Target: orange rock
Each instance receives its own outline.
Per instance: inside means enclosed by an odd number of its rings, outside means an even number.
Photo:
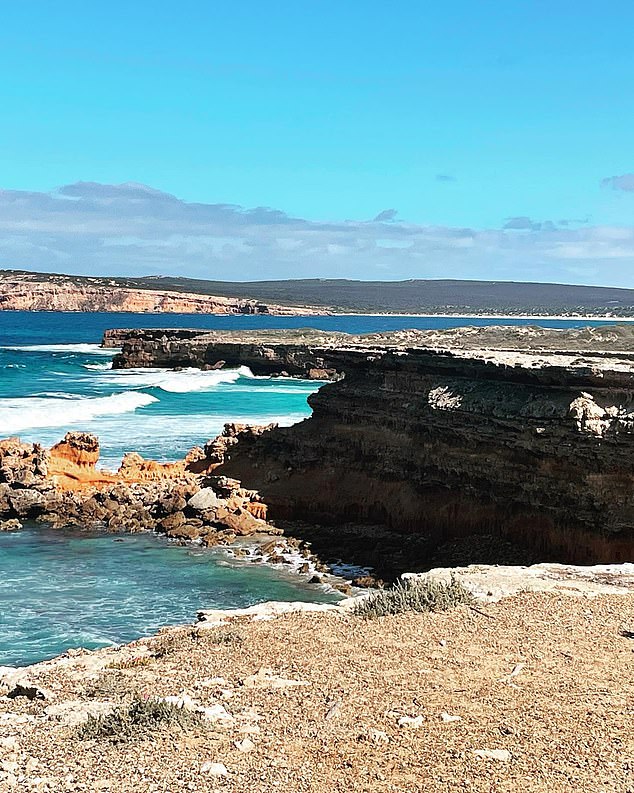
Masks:
[[[246,509],[257,519],[265,521],[267,516],[268,509],[267,505],[262,502],[248,502],[246,505]]]

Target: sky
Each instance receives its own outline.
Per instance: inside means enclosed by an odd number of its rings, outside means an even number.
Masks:
[[[634,3],[618,1],[448,0],[444,3],[308,0],[214,2],[210,0],[52,2],[0,0],[0,267],[91,274],[166,274],[232,280],[304,277],[340,277],[387,280],[436,277],[565,282],[634,287]]]

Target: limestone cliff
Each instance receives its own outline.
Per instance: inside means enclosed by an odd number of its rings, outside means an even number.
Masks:
[[[112,312],[228,314],[262,314],[287,315],[321,313],[327,312],[304,307],[298,308],[271,304],[253,299],[246,299],[155,289],[126,288],[115,284],[103,283],[108,279],[94,279],[94,284],[89,283],[91,278],[76,282],[67,276],[52,276],[39,281],[35,274],[0,275],[0,310],[29,311]]]
[[[499,535],[530,546],[544,558],[583,563],[628,561],[634,558],[634,362],[631,331],[609,329],[604,332],[547,333],[535,330],[532,350],[518,351],[513,338],[523,331],[509,330],[486,349],[481,342],[495,339],[492,333],[473,332],[446,334],[444,347],[440,346],[441,334],[408,333],[381,338],[309,337],[234,335],[225,337],[194,332],[140,331],[116,338],[123,347],[117,366],[247,364],[257,372],[307,373],[315,369],[346,374],[309,397],[313,417],[290,428],[275,428],[260,435],[247,435],[231,446],[219,473],[238,478],[261,492],[274,517],[343,524],[350,522],[386,525],[408,535],[428,537],[431,546],[452,537],[483,533]]]

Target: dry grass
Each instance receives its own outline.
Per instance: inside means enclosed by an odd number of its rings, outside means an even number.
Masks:
[[[288,615],[272,621],[231,623],[195,640],[184,632],[165,655],[148,666],[103,672],[118,685],[104,697],[124,709],[134,691],[154,697],[186,694],[206,708],[222,704],[235,718],[203,730],[156,729],[149,737],[121,742],[76,739],[76,730],[45,716],[46,702],[2,701],[0,711],[34,719],[23,723],[2,721],[3,735],[15,735],[21,747],[17,761],[24,778],[15,788],[4,788],[0,772],[0,790],[107,791],[114,793],[158,793],[193,790],[262,793],[456,793],[634,793],[634,644],[628,636],[634,625],[634,596],[591,598],[526,593],[486,608],[487,617],[467,606],[436,613],[408,613],[368,620],[317,615]],[[56,700],[89,700],[95,681],[84,670],[82,657],[39,678],[41,685],[54,689]],[[202,770],[206,762],[224,763],[229,775],[217,780]],[[479,757],[474,752],[484,749],[508,751],[507,761]],[[403,717],[418,718],[419,727],[398,726]],[[37,759],[37,771],[25,774],[28,758]],[[37,777],[51,779],[48,789],[35,786]],[[106,664],[118,657],[111,650],[103,655]],[[303,685],[276,684],[275,679],[297,681]],[[245,736],[254,746],[243,752]],[[237,633],[243,641],[222,640]]]

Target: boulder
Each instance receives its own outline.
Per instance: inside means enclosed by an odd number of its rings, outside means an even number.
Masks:
[[[238,536],[245,536],[259,532],[266,531],[269,529],[268,525],[257,519],[246,510],[241,509],[236,512],[228,512],[222,518],[221,523],[228,528]]]
[[[220,506],[220,502],[214,490],[210,487],[206,487],[201,489],[191,497],[187,503],[187,506],[196,511],[202,512],[214,509]]]
[[[22,529],[23,527],[19,520],[15,519],[10,519],[5,521],[0,522],[0,532],[7,532],[16,531]]]
[[[167,532],[177,529],[185,524],[186,520],[184,513],[179,511],[167,516],[158,522],[158,528]]]
[[[167,536],[174,539],[195,540],[201,536],[201,526],[191,525],[189,522],[179,527],[171,529],[167,532]]]
[[[99,458],[100,451],[99,442],[96,436],[89,433],[77,432],[68,432],[62,441],[52,447],[50,453],[52,458],[66,461],[81,468],[94,468]]]
[[[47,501],[46,496],[31,487],[18,490],[13,490],[9,496],[9,502],[14,511],[21,517],[33,516],[45,508]]]

